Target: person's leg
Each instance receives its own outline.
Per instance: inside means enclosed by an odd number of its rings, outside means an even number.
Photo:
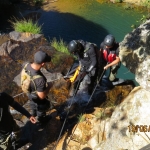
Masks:
[[[32,100],[30,100],[30,106],[31,110],[30,114],[35,117],[37,116],[37,104]]]
[[[117,65],[113,65],[111,68],[111,70],[109,78],[110,81],[114,81],[116,79],[118,68],[119,70],[120,66],[118,63]]]
[[[41,102],[37,104],[37,112],[38,120],[40,123],[44,123],[48,122],[51,118],[52,117],[48,115],[47,117],[46,112],[50,107],[50,102],[46,99],[42,100],[41,101]]]

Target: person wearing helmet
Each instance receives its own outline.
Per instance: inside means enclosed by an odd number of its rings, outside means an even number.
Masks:
[[[115,81],[116,77],[117,71],[120,66],[119,49],[119,42],[118,44],[115,40],[115,37],[112,35],[111,34],[107,35],[104,39],[104,40],[100,45],[100,50],[101,60],[101,64],[105,67],[102,67],[106,70],[105,72],[105,76],[104,74],[103,79],[105,78],[109,78],[107,79],[112,82],[113,81]]]
[[[95,48],[97,46],[92,43],[88,42],[84,42],[83,40],[73,40],[69,42],[68,47],[68,51],[72,54],[76,56],[79,62],[80,70],[78,75],[74,82],[73,91],[70,95],[71,97],[74,93],[75,88],[76,90],[76,86],[80,80],[80,84],[79,89],[82,89],[84,91],[85,89],[88,90],[88,91],[90,95],[94,86],[95,80],[96,82],[97,72],[97,56]]]

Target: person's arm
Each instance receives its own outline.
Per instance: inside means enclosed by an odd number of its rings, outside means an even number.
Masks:
[[[14,102],[10,105],[12,107],[19,112],[24,115],[28,118],[29,118],[32,123],[36,123],[36,119],[32,116],[31,115],[28,111],[17,102],[16,101],[12,101]]]
[[[100,51],[99,49],[100,56],[99,54],[100,62],[102,65],[103,55],[103,51],[104,45],[103,41],[100,45]]]
[[[23,107],[18,103],[13,100],[15,99],[6,93],[4,92],[1,93],[2,99],[3,99],[7,101],[8,102],[8,106],[9,105],[18,111],[22,114],[26,116],[28,118],[29,118],[32,123],[36,123],[36,119],[32,116],[31,117],[31,113],[30,115],[29,112]]]
[[[37,87],[37,93],[38,97],[42,100],[45,98],[46,98],[47,95],[49,91],[53,84],[52,83],[52,82],[47,83],[45,79],[43,78],[39,78],[37,82],[36,80],[37,85],[36,83]]]
[[[93,45],[91,45],[89,51],[89,55],[91,62],[91,63],[88,69],[87,68],[87,72],[89,72],[95,67],[97,59],[96,58],[96,53]]]
[[[107,70],[110,67],[117,64],[120,62],[120,58],[119,58],[119,47],[116,49],[116,59],[112,62],[110,64],[107,64],[104,68],[105,69]],[[119,46],[119,45],[118,45]]]
[[[107,70],[108,68],[119,63],[120,62],[120,58],[116,56],[116,59],[111,63],[106,65],[106,66],[103,68]]]

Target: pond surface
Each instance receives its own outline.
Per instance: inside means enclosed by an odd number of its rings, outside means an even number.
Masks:
[[[13,30],[10,27],[8,20],[12,17],[18,15],[24,15],[30,12],[41,12],[41,16],[38,22],[42,27],[43,33],[48,40],[52,40],[55,36],[59,40],[61,37],[66,43],[74,39],[82,39],[91,42],[96,43],[99,47],[104,38],[108,34],[113,34],[115,37],[117,42],[121,42],[124,38],[125,35],[133,30],[131,27],[133,25],[138,25],[137,20],[138,22],[144,13],[134,9],[126,10],[124,8],[127,4],[122,4],[104,3],[99,0],[49,0],[49,4],[44,5],[41,9],[37,9],[27,5],[14,5],[14,7],[10,6],[9,10],[4,8],[5,7],[0,7],[1,9],[0,14],[1,18],[0,31],[4,31],[4,32]],[[134,79],[134,74],[130,73],[123,65],[118,73],[118,77],[125,79]]]
[[[102,41],[107,34],[112,34],[116,37],[116,41],[121,42],[126,34],[133,30],[132,25],[138,25],[137,22],[142,16],[141,12],[134,9],[130,10],[125,10],[124,8],[126,4],[122,4],[104,3],[93,0],[59,0],[59,1],[45,5],[41,11],[42,15],[38,22],[43,26],[43,32],[47,39],[52,40],[54,36],[59,40],[61,37],[64,41],[68,42],[74,39],[81,39],[95,43],[99,46]],[[135,82],[134,78],[134,74],[131,73],[122,65],[118,73],[118,77],[125,79],[131,79]]]

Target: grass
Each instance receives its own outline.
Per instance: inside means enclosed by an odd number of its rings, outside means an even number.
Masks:
[[[33,2],[35,5],[39,5],[40,6],[41,4],[42,6],[45,0],[33,0]]]
[[[20,20],[15,18],[13,20],[9,20],[9,21],[12,25],[13,29],[18,32],[26,32],[35,34],[39,34],[42,33],[41,26],[39,26],[37,22],[34,22],[30,19],[28,19],[28,20],[24,18],[25,19]]]
[[[67,47],[67,43],[63,41],[64,40],[60,38],[60,40],[58,40],[55,38],[53,38],[51,42],[50,40],[51,47],[52,46],[57,50],[59,51],[67,54],[70,55],[70,53],[68,51]]]
[[[78,117],[78,122],[82,122],[85,121],[85,116],[82,114],[81,113]]]

